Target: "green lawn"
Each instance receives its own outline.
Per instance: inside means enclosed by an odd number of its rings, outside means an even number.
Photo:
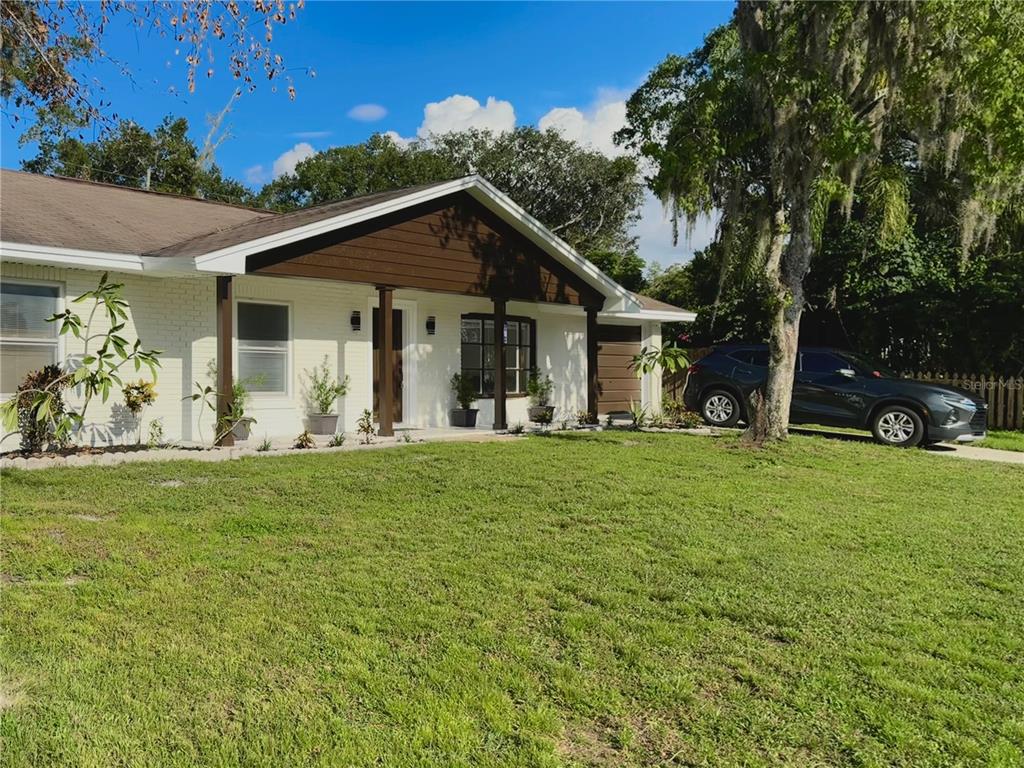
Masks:
[[[3,485],[0,671],[3,765],[492,766],[577,765],[1016,766],[1024,763],[1024,469],[806,436],[758,453],[733,438],[605,433],[482,444],[418,445],[384,451],[4,474]]]
[[[989,432],[984,440],[972,444],[983,447],[1024,452],[1024,432],[1020,431],[1003,431],[995,430]]]

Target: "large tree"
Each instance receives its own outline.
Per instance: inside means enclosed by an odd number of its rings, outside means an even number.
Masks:
[[[377,135],[362,144],[329,149],[299,163],[294,172],[269,183],[259,194],[260,203],[272,208],[286,210],[347,197],[454,178],[478,172],[581,253],[612,251],[619,255],[632,253],[636,241],[629,231],[638,218],[643,189],[634,159],[622,157],[613,159],[564,138],[552,131],[543,132],[531,127],[522,127],[500,134],[476,130],[439,135],[401,147],[384,135]]]
[[[806,303],[805,279],[820,248],[824,224],[833,205],[849,212],[857,190],[863,186],[878,240],[893,242],[902,236],[907,225],[907,172],[910,167],[925,167],[947,180],[955,195],[963,258],[993,235],[996,221],[1024,185],[1024,93],[1018,87],[1024,74],[1024,8],[999,0],[987,4],[927,2],[901,4],[859,1],[827,3],[741,2],[730,24],[712,33],[698,52],[665,60],[628,102],[628,126],[619,137],[654,163],[649,183],[681,219],[692,222],[698,215],[719,211],[723,270],[737,259],[754,259],[764,270],[770,321],[770,365],[761,418],[748,434],[757,441],[786,437],[800,323]],[[915,150],[911,158],[883,154],[885,132],[898,127]]]
[[[216,164],[204,159],[200,150],[188,135],[189,126],[186,119],[166,117],[152,133],[132,121],[122,121],[114,128],[105,132],[95,141],[88,142],[72,137],[55,138],[50,136],[41,137],[37,156],[22,163],[24,169],[31,172],[52,174],[233,203],[250,202],[251,192],[238,182],[224,177]]]

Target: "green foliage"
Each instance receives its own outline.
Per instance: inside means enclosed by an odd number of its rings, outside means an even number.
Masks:
[[[808,298],[804,282],[820,252],[833,208],[849,217],[860,187],[861,221],[871,226],[879,247],[891,248],[905,240],[912,226],[910,173],[923,172],[948,185],[963,257],[992,240],[1000,219],[1020,204],[1024,182],[1024,91],[1019,86],[1024,73],[1024,6],[1004,0],[990,3],[739,3],[732,22],[709,35],[701,48],[685,57],[669,56],[628,101],[626,127],[616,137],[654,165],[650,186],[667,203],[676,219],[692,225],[698,216],[720,212],[717,261],[720,275],[709,328],[730,277],[762,271],[765,276],[763,300],[770,325],[769,342],[775,349],[783,339],[795,339]],[[770,432],[779,433],[790,384],[769,387]]]
[[[139,379],[139,381],[126,384],[122,390],[125,402],[125,406],[134,417],[138,418],[144,408],[152,404],[155,400],[157,395],[155,390],[155,386],[153,382]]]
[[[93,142],[67,136],[44,134],[38,137],[39,147],[37,156],[22,163],[23,170],[65,176],[143,189],[148,177],[151,190],[234,203],[248,203],[252,194],[238,182],[225,178],[216,165],[205,166],[200,160],[200,150],[188,135],[189,125],[186,119],[167,116],[152,133],[133,122],[125,120],[103,133]]]
[[[57,434],[56,425],[63,419],[65,408],[62,394],[69,384],[58,365],[48,365],[39,370],[28,373],[19,387],[15,396],[17,419],[17,427],[20,433],[20,446],[22,451],[28,453],[36,453],[48,447],[63,448],[67,441],[67,435]],[[46,391],[53,392],[49,400],[40,399],[37,394]]]
[[[478,394],[472,381],[460,372],[455,372],[450,379],[450,386],[460,409],[465,410],[471,409],[474,403],[478,398]]]
[[[609,277],[631,292],[642,292],[647,284],[645,273],[647,266],[643,259],[634,251],[622,252],[603,250],[588,253],[587,258]]]
[[[328,414],[333,413],[337,399],[344,396],[347,392],[349,384],[349,376],[339,379],[331,375],[326,354],[322,364],[306,371],[308,383],[308,397],[315,414]]]
[[[644,374],[659,370],[669,374],[687,369],[689,363],[689,359],[685,350],[671,343],[658,347],[651,347],[643,346],[638,354],[633,357],[629,365],[639,379]]]
[[[374,427],[372,414],[368,409],[364,409],[357,423],[357,433],[362,436],[362,440],[364,444],[371,444],[373,437],[377,434]]]
[[[272,448],[272,442],[269,437],[265,436],[257,446],[255,451],[262,452],[269,452]]]
[[[517,422],[509,427],[508,432],[516,435],[523,434],[525,430],[525,425],[521,422]]]
[[[285,175],[267,185],[258,195],[259,204],[282,211],[344,198],[479,173],[584,255],[601,250],[631,251],[634,240],[629,231],[637,219],[642,192],[635,161],[622,157],[613,159],[565,139],[553,131],[542,132],[529,126],[500,134],[474,130],[446,134],[399,148],[389,137],[377,134],[362,144],[331,148],[299,163],[294,174]]]
[[[681,401],[673,399],[664,399],[662,405],[662,419],[667,423],[676,426],[690,429],[698,427],[702,425],[703,421],[699,413],[688,410]]]
[[[549,405],[553,389],[553,381],[549,375],[541,375],[538,369],[532,369],[526,388],[526,392],[531,406],[545,406]]]
[[[629,414],[631,421],[631,428],[637,430],[645,426],[649,420],[649,414],[648,409],[641,404],[630,400]]]
[[[105,403],[113,386],[125,386],[119,375],[122,367],[131,363],[137,372],[145,364],[155,381],[161,350],[144,350],[138,338],[132,345],[120,334],[127,321],[128,302],[123,298],[123,284],[110,282],[108,272],[101,276],[96,289],[83,293],[72,301],[72,305],[92,301],[90,311],[85,321],[69,306],[63,312],[52,315],[47,321],[59,324],[58,334],[65,337],[69,334],[82,341],[82,352],[76,369],[61,372],[60,376],[49,379],[45,385],[23,390],[0,406],[0,414],[5,429],[11,431],[18,425],[20,400],[31,398],[30,408],[36,421],[47,423],[46,430],[58,442],[67,442],[74,430],[83,426],[89,405],[97,394]],[[79,409],[68,408],[61,398],[61,391],[73,386],[82,388],[82,403]],[[105,314],[108,322],[106,331],[92,332],[97,313]]]
[[[148,426],[147,447],[152,450],[165,446],[167,442],[165,436],[163,422],[162,418],[158,418],[150,421]]]
[[[330,437],[327,443],[328,447],[340,447],[344,445],[346,438],[345,432],[338,432]]]
[[[293,445],[294,449],[311,449],[316,447],[316,442],[314,437],[310,433],[308,429],[302,432],[296,439]]]

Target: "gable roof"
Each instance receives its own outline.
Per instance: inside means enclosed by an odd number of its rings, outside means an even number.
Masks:
[[[282,214],[216,202],[79,180],[4,170],[0,174],[0,251],[5,258],[50,264],[171,274],[205,273],[244,274],[251,255],[341,229],[449,195],[467,193],[607,298],[603,317],[636,320],[693,320],[693,314],[658,301],[654,306],[617,284],[485,179],[473,176],[347,199]]]
[[[277,214],[228,204],[83,180],[49,176],[3,169],[0,173],[0,241],[98,252],[138,255],[165,247],[200,234],[228,229],[242,223],[277,218]]]

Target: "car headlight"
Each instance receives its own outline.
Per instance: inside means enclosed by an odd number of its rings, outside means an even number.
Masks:
[[[940,396],[944,403],[953,408],[959,408],[973,411],[978,409],[973,401],[965,397],[954,395],[942,395]]]

